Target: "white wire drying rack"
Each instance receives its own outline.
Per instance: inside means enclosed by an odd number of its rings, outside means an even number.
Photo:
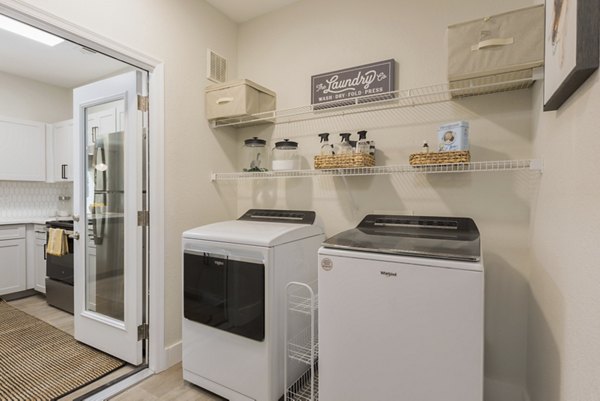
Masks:
[[[284,401],[318,401],[318,373],[317,369],[318,353],[318,336],[317,323],[318,299],[315,291],[316,283],[309,284],[298,282],[291,282],[286,285],[287,305],[284,322],[285,327],[284,331],[286,347],[284,366],[285,394]],[[293,380],[291,384],[290,376]]]
[[[537,172],[541,172],[543,167],[541,160],[524,159],[519,160],[480,161],[476,162],[435,165],[412,166],[410,165],[392,165],[368,167],[327,169],[314,169],[282,171],[252,172],[211,173],[211,181],[242,180],[288,178],[302,178],[336,176],[361,176],[384,175],[403,173],[463,173],[486,172],[496,172],[522,170],[528,170]]]
[[[368,112],[387,109],[404,108],[450,101],[457,98],[528,88],[536,78],[530,71],[521,72],[509,73],[493,76],[402,90],[381,94],[361,96],[352,99],[336,100],[315,105],[308,105],[253,114],[248,116],[222,119],[212,121],[212,128],[227,127],[243,127],[251,125],[268,123],[281,124]]]

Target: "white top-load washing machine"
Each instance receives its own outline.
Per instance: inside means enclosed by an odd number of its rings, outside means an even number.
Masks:
[[[479,232],[473,220],[466,218],[367,215],[356,228],[341,233],[327,240],[319,251],[319,400],[327,401],[483,401],[484,296],[484,278]]]
[[[311,282],[317,280],[317,251],[324,239],[323,229],[315,223],[315,213],[307,211],[265,210],[252,209],[238,219],[202,226],[183,233],[183,307],[184,313],[182,339],[183,351],[183,379],[233,401],[276,401],[284,394],[284,337],[285,285],[291,281]],[[294,382],[303,372],[289,372],[288,382]]]

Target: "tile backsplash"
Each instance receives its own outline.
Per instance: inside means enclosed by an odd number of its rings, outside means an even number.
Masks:
[[[58,197],[61,195],[67,195],[72,198],[73,186],[72,182],[62,183],[26,182],[10,181],[0,181],[0,218],[25,217],[35,217],[42,216],[46,217],[55,216],[57,211],[60,207]],[[68,209],[70,212],[72,205],[72,199],[68,203]]]

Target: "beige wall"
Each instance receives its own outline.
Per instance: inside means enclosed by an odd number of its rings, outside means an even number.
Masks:
[[[348,178],[348,192],[341,179],[328,178],[246,182],[239,184],[238,214],[250,207],[269,207],[315,209],[321,217],[328,235],[353,227],[368,212],[376,211],[430,215],[471,216],[475,219],[481,231],[486,269],[486,400],[521,401],[526,383],[527,321],[530,205],[537,177],[524,173],[484,173],[452,175],[401,175]],[[443,0],[412,1],[374,0],[368,2],[356,0],[304,0],[270,14],[240,25],[238,37],[238,78],[249,78],[277,92],[279,109],[310,104],[310,75],[391,58],[398,62],[399,87],[405,89],[440,83],[446,81],[446,25],[530,5],[535,2],[523,0],[500,2],[469,0],[450,2]],[[288,137],[298,141],[305,167],[312,165],[312,157],[319,149],[317,134],[326,131],[337,134],[346,130],[354,132],[362,128],[370,129],[368,136],[376,141],[378,164],[406,164],[410,153],[418,151],[424,139],[435,145],[437,127],[442,123],[465,119],[471,123],[472,156],[474,160],[493,160],[531,158],[531,116],[532,108],[531,89],[465,99],[457,102],[350,117],[239,129],[238,142],[241,149],[243,139],[257,135],[272,142]]]
[[[43,83],[1,72],[0,71],[0,115],[4,116],[50,123],[66,120],[72,118],[72,90]]]
[[[598,210],[600,191],[597,178],[600,174],[598,130],[600,126],[600,79],[597,71],[558,111],[542,113],[542,85],[536,88],[534,99],[534,153],[544,160],[544,171],[532,216],[532,266],[530,274],[531,298],[529,308],[528,384],[531,401],[591,401],[600,399],[600,273],[599,262],[600,214]]]
[[[236,147],[235,137],[224,132],[212,133],[204,117],[204,88],[206,84],[206,47],[211,48],[229,59],[235,76],[236,44],[236,25],[203,1],[193,0],[126,0],[81,1],[75,0],[26,0],[31,4],[164,62],[165,74],[165,249],[165,291],[165,346],[177,344],[181,338],[181,234],[185,229],[231,217],[229,202],[235,202],[233,197],[224,197],[209,181],[210,170],[230,170]]]
[[[180,233],[186,228],[234,216],[250,206],[314,208],[323,219],[328,235],[355,225],[363,214],[371,210],[473,216],[482,232],[486,270],[486,374],[492,381],[504,384],[510,399],[526,381],[532,401],[596,400],[600,397],[597,379],[600,375],[600,305],[597,243],[600,215],[595,212],[599,188],[588,179],[598,173],[596,131],[600,121],[596,108],[600,101],[600,87],[596,73],[559,112],[541,113],[541,88],[462,100],[454,106],[427,107],[423,113],[396,112],[356,121],[339,120],[239,130],[237,135],[223,130],[212,132],[203,119],[205,48],[209,46],[236,63],[236,26],[201,1],[107,1],[83,4],[75,0],[27,0],[28,2],[164,61],[166,74],[166,288],[166,346],[180,339]],[[309,103],[309,75],[344,67],[389,58],[398,60],[400,88],[417,87],[445,81],[445,25],[535,3],[527,0],[502,2],[466,0],[459,3],[439,0],[411,1],[306,0],[272,14],[241,25],[237,38],[239,49],[239,77],[250,78],[277,91],[279,107],[292,107]],[[473,159],[541,157],[546,165],[537,189],[538,178],[519,173],[443,176],[395,176],[350,179],[349,184],[358,207],[354,209],[343,184],[335,179],[298,180],[240,185],[237,212],[230,198],[236,186],[224,183],[213,186],[206,181],[209,171],[232,171],[242,140],[255,132],[271,140],[291,136],[299,141],[307,164],[317,149],[316,132],[376,127],[368,135],[377,140],[379,163],[405,163],[408,154],[418,149],[423,139],[434,141],[434,129],[440,122],[467,118],[471,123]],[[530,243],[532,264],[529,269]]]

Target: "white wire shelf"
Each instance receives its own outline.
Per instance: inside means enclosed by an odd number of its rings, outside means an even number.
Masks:
[[[291,170],[287,171],[249,172],[215,173],[211,173],[211,181],[245,180],[288,178],[308,178],[312,177],[347,176],[366,176],[413,173],[422,174],[452,173],[496,172],[526,170],[537,172],[541,172],[543,165],[541,160],[529,159],[518,160],[481,161],[479,162],[461,163],[438,165],[424,165],[420,166],[402,165],[393,165],[351,168]]]
[[[305,375],[298,380],[298,381],[288,388],[286,401],[318,401],[318,397],[319,379],[318,372],[315,372],[314,380],[310,375]],[[311,380],[314,384],[312,390],[311,388]],[[311,373],[308,370],[307,373]]]
[[[291,294],[288,298],[288,310],[309,315],[314,311],[318,310],[318,296],[316,293],[314,296],[314,300],[311,301],[310,297],[299,295],[295,295]]]
[[[291,343],[289,345],[289,357],[300,362],[310,365],[311,361],[311,351],[310,342],[308,342],[304,345],[297,344]],[[318,343],[314,345],[314,353],[316,359],[318,356],[319,348]]]
[[[318,351],[318,333],[316,316],[317,310],[317,280],[308,283],[292,281],[286,285],[287,305],[284,321],[285,328],[284,333],[286,344],[286,354],[284,366],[284,382],[286,390],[285,401],[318,401],[318,373],[317,369]],[[288,381],[289,377],[298,377],[290,387]],[[290,337],[291,332],[295,334]]]
[[[530,71],[521,71],[514,73],[508,73],[494,76],[440,84],[424,87],[400,90],[383,94],[361,96],[353,99],[337,100],[321,103],[317,105],[308,105],[254,114],[247,116],[215,120],[211,122],[213,128],[226,127],[242,127],[266,123],[281,124],[332,117],[342,116],[388,109],[404,108],[450,101],[454,99],[520,89],[524,89],[530,87],[535,78]]]
[[[311,327],[307,327],[300,332],[288,342],[288,354],[289,358],[306,364],[310,366],[315,361],[318,359],[319,348],[318,339],[311,340]]]

